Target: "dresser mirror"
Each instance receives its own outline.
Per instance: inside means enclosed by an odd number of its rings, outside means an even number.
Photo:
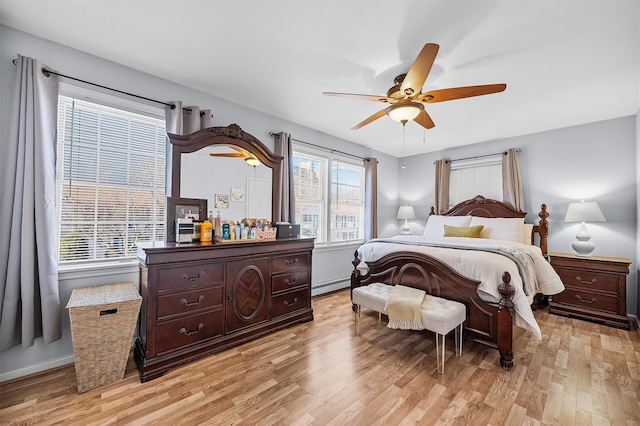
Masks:
[[[276,155],[255,137],[245,132],[236,123],[226,127],[210,127],[188,135],[168,135],[173,148],[172,153],[171,197],[208,199],[208,211],[215,215],[219,212],[223,220],[239,220],[245,217],[265,217],[277,222],[280,218],[280,176],[282,157]],[[218,154],[233,154],[242,152],[241,156],[221,156]],[[251,160],[257,160],[260,164],[254,167]],[[251,214],[251,212],[262,212],[267,214]]]

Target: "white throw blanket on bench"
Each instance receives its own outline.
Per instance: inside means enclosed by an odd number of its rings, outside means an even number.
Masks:
[[[426,292],[422,290],[400,285],[395,285],[389,295],[386,306],[387,313],[389,318],[388,327],[393,329],[414,330],[423,330],[424,328],[422,321],[422,306]]]

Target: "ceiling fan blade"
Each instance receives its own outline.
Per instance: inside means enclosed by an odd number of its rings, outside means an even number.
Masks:
[[[427,129],[431,129],[431,128],[435,127],[435,125],[428,113],[423,109],[419,114],[414,120],[414,121]]]
[[[210,153],[210,156],[218,157],[237,158],[242,158],[246,157],[246,155],[242,153]]]
[[[433,103],[453,100],[458,99],[478,96],[496,93],[504,91],[506,88],[506,84],[494,84],[492,85],[471,86],[436,90],[425,93],[420,95],[418,100],[429,103]]]
[[[346,93],[328,92],[324,92],[321,94],[328,96],[342,97],[347,98],[361,100],[379,102],[388,102],[394,100],[385,96],[379,95],[374,95],[354,94]]]
[[[356,130],[378,119],[386,115],[386,109],[383,109],[374,114],[355,126],[350,130]]]
[[[400,92],[404,95],[412,96],[420,93],[423,86],[434,62],[439,49],[439,45],[430,43],[425,45],[415,60],[405,77],[400,87]]]
[[[247,154],[245,150],[237,146],[233,145],[228,145],[230,148],[243,154],[243,155],[247,155]]]

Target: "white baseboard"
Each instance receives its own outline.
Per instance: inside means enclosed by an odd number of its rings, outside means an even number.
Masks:
[[[317,296],[350,287],[350,278],[349,277],[328,281],[313,285],[311,290],[312,294],[312,297]]]
[[[74,362],[74,358],[72,354],[61,358],[54,359],[43,363],[31,365],[27,367],[7,372],[0,374],[0,382],[4,382],[10,380],[26,376],[44,371],[69,364],[71,364]]]

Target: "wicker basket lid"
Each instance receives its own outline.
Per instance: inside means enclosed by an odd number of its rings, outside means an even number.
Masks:
[[[78,288],[73,289],[69,300],[66,306],[67,309],[72,308],[100,305],[142,299],[132,281],[127,283],[112,284]]]

